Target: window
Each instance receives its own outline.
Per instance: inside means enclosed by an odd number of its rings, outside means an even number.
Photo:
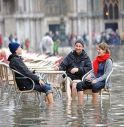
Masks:
[[[104,19],[108,19],[108,14],[109,14],[107,5],[105,3],[104,8]]]
[[[53,2],[57,1],[55,0],[45,0],[45,4],[53,4]]]
[[[119,11],[118,7],[119,5],[119,1],[117,0],[103,0],[103,6],[104,4],[103,11],[104,19],[107,19],[105,20],[110,19],[118,19],[119,17]]]
[[[115,4],[114,9],[114,18],[117,19],[119,18],[118,12],[119,13],[117,4]]]
[[[111,3],[109,6],[109,11],[108,15],[109,13],[109,18],[112,19],[113,19],[113,7]]]

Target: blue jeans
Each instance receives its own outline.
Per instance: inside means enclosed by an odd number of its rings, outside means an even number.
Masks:
[[[91,84],[91,82],[83,81],[85,82],[81,82],[77,83],[76,90],[77,88],[77,92],[82,91],[88,89],[92,89],[92,92],[95,93],[99,91],[100,90],[105,87],[105,82],[103,81],[98,82],[94,84]]]
[[[50,93],[52,93],[52,88],[50,84],[45,83],[44,85],[36,84],[35,85],[34,90],[36,90],[36,91],[45,93],[47,95]]]

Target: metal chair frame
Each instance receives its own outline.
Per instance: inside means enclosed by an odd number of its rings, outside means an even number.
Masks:
[[[109,95],[109,99],[111,100],[111,86],[109,89],[108,85],[107,87],[108,81],[110,78],[113,71],[113,67],[112,69],[108,75],[105,81],[105,87],[99,91],[101,101],[102,101],[102,97],[103,93],[107,93],[105,94]],[[92,90],[90,89],[86,89],[85,91],[84,89],[84,94],[87,94],[87,101],[88,99],[88,95],[92,93]],[[88,74],[91,74],[89,73],[93,70],[91,70],[85,74],[82,78],[82,81],[84,81],[84,80]]]
[[[7,89],[8,88],[9,80],[10,80],[9,77],[9,71],[8,73],[9,70],[7,64],[6,64],[2,62],[0,62],[0,80],[2,85],[1,86],[1,90],[2,88],[1,93],[4,92],[6,92],[7,90],[8,94],[11,88]]]
[[[35,72],[41,74],[42,78],[43,76],[44,81],[50,84],[52,84],[53,92],[54,97],[58,99],[62,99],[62,88],[60,87],[62,87],[61,84],[61,83],[63,80],[62,75],[64,74],[67,78],[66,72],[64,71],[58,71],[50,70],[46,70],[38,69],[38,68],[34,71],[37,71]]]
[[[41,97],[41,92],[39,92],[35,90],[34,89],[35,84],[33,80],[32,79],[28,77],[13,69],[8,66],[10,65],[3,63],[0,64],[2,67],[3,68],[9,69],[12,73],[13,81],[14,82],[12,86],[11,85],[11,89],[12,91],[12,87],[13,87],[16,93],[16,104],[19,105],[22,94],[26,93],[30,93],[34,92],[37,97],[39,102],[39,106],[41,106],[43,103],[43,97]],[[16,82],[16,79],[21,80],[26,79],[30,80],[32,84],[31,83],[32,87],[30,90],[19,90],[18,86]],[[23,77],[15,77],[15,73],[16,73],[22,76]],[[8,76],[6,76],[6,80],[9,82]],[[9,72],[5,73],[8,75],[7,73]]]

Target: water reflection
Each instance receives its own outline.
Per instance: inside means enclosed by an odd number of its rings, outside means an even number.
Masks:
[[[43,107],[39,107],[37,101],[31,95],[27,95],[22,97],[22,105],[17,109],[15,106],[15,100],[13,95],[10,96],[8,100],[7,98],[6,100],[7,94],[1,94],[2,89],[2,85],[1,84],[0,91],[0,126],[3,127],[34,127],[65,127],[111,127],[124,126],[124,98],[123,94],[124,88],[123,82],[124,84],[124,59],[123,52],[124,47],[120,47],[113,47],[111,48],[113,61],[114,61],[114,70],[112,76],[112,85],[113,85],[112,89],[111,102],[109,101],[109,97],[106,95],[103,96],[103,100],[101,105],[100,100],[97,105],[93,105],[91,101],[91,97],[89,97],[88,101],[85,97],[85,102],[83,107],[78,106],[77,101],[68,102],[66,99],[65,95],[63,93],[63,98],[62,100],[56,99],[55,102],[56,102],[53,106],[49,107],[47,106]],[[95,52],[93,52],[92,55],[95,55]]]

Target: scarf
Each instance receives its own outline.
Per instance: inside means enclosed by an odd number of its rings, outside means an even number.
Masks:
[[[98,71],[98,68],[99,64],[104,62],[108,59],[110,58],[110,54],[106,54],[102,56],[97,56],[93,61],[93,67],[95,75],[97,75]]]

